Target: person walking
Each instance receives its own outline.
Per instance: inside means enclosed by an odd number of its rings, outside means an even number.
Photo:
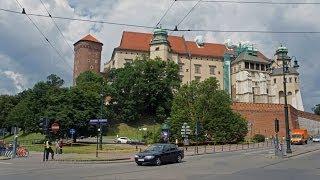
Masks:
[[[59,142],[57,139],[55,142],[55,154],[59,154],[58,153],[60,154],[60,147]]]
[[[62,154],[63,150],[62,152],[63,146],[63,141],[64,140],[60,139],[58,145],[59,143],[59,154]]]
[[[44,144],[45,148],[45,160],[48,161],[49,157],[49,152],[50,144],[48,139],[46,142],[45,140],[45,146]]]

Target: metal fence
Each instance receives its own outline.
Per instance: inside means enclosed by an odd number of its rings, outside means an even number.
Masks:
[[[192,146],[188,146],[180,147],[184,149],[185,155],[191,155],[204,154],[208,154],[224,152],[229,152],[246,150],[253,149],[274,147],[274,143],[271,141],[266,141],[264,142],[256,143],[252,143],[232,144],[216,145],[212,145]]]

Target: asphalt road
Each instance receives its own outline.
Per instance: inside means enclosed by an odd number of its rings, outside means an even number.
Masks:
[[[214,154],[210,154],[199,156],[190,156],[185,158],[183,163],[177,164],[169,164],[158,167],[148,166],[138,166],[131,162],[129,163],[90,164],[68,164],[55,161],[43,163],[40,161],[40,157],[36,157],[27,159],[18,159],[7,161],[0,161],[0,180],[22,179],[26,180],[47,179],[52,179],[56,180],[65,179],[91,179],[95,180],[102,179],[110,179],[114,180],[129,179],[171,179],[210,180],[214,179],[221,180],[228,180],[232,179],[243,180],[257,179],[261,180],[278,179],[302,180],[316,179],[320,179],[320,151],[317,151],[287,159],[273,159],[268,157],[273,151],[260,149],[240,152],[233,152]]]

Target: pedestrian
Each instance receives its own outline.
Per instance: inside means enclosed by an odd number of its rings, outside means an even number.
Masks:
[[[48,161],[49,156],[49,152],[50,144],[48,140],[44,142],[46,143],[44,144],[45,148],[45,160]]]
[[[50,152],[51,156],[52,161],[54,158],[54,152],[52,148],[52,144],[50,141],[49,143],[48,155],[48,157]]]
[[[58,154],[60,151],[59,141],[57,139],[55,142],[55,154]]]
[[[59,141],[59,154],[62,154],[63,150],[62,152],[63,146],[63,140],[61,138]]]

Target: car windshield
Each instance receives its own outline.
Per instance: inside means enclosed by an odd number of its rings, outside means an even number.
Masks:
[[[299,134],[294,134],[293,133],[292,138],[301,138],[301,135]]]
[[[147,152],[150,151],[163,151],[161,150],[163,149],[164,145],[155,144],[157,145],[152,145],[148,147],[145,151]]]

